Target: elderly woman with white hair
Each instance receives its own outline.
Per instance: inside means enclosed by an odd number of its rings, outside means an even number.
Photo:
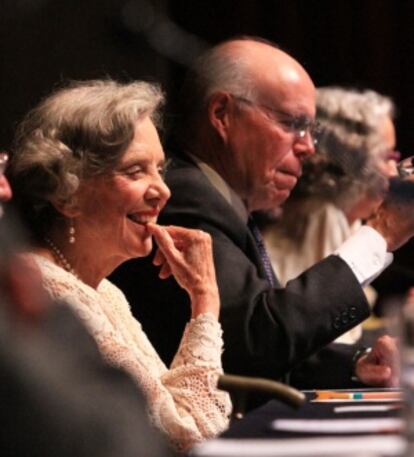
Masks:
[[[388,184],[388,178],[396,174],[396,163],[399,154],[395,151],[394,106],[392,100],[371,90],[360,91],[338,87],[326,87],[317,89],[317,119],[320,123],[321,131],[317,146],[317,153],[304,164],[303,173],[291,195],[283,207],[281,215],[276,223],[265,229],[265,239],[274,269],[282,285],[294,278],[311,266],[334,252],[361,224],[363,220],[368,218],[381,203]],[[351,343],[360,337],[361,331],[359,327],[338,338],[338,342]],[[368,288],[366,292],[371,303],[375,300],[375,292]]]
[[[143,389],[147,397],[150,417],[178,449],[186,449],[205,438],[213,437],[227,426],[230,407],[228,395],[217,389],[217,379],[221,371],[222,336],[218,317],[220,305],[212,257],[210,236],[203,232],[176,227],[161,227],[156,224],[157,217],[171,194],[161,177],[166,163],[156,128],[163,96],[157,86],[142,82],[123,84],[107,80],[73,83],[48,97],[29,113],[19,127],[8,173],[15,195],[15,200],[33,240],[33,251],[27,255],[39,266],[44,286],[56,300],[68,303],[82,319],[105,359],[114,365],[124,368]],[[153,236],[159,247],[153,263],[160,266],[160,277],[173,276],[192,298],[192,318],[185,330],[180,347],[170,368],[165,367],[130,311],[123,293],[105,278],[120,264],[129,259],[148,255],[151,251]],[[136,287],[145,287],[137,276]]]

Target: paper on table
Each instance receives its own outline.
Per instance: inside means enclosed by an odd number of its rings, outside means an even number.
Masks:
[[[381,405],[377,404],[373,405],[369,404],[357,405],[358,404],[343,406],[337,406],[333,409],[335,413],[343,413],[366,412],[384,412],[403,408],[401,403],[396,403],[394,404]]]
[[[392,435],[380,436],[374,436],[306,438],[284,439],[216,439],[205,442],[193,448],[191,455],[199,457],[303,457],[324,457],[328,456],[333,457],[364,457],[385,456],[390,457],[401,456],[405,450],[405,441],[399,436]]]
[[[315,397],[312,402],[361,402],[393,402],[402,401],[403,397],[402,392],[397,390],[379,391],[369,390],[371,391],[355,391],[333,390],[314,390]]]
[[[272,428],[278,430],[293,432],[327,434],[340,433],[373,433],[400,432],[403,428],[403,421],[399,418],[370,418],[366,419],[282,419],[278,419],[272,422]]]
[[[364,400],[359,399],[355,400],[356,399],[312,399],[314,400],[310,400],[310,402],[315,403],[359,403],[363,402],[372,403],[380,403],[397,402],[402,400],[394,399],[362,399]]]

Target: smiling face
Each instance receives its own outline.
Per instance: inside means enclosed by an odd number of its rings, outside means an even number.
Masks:
[[[170,196],[170,192],[162,178],[164,163],[164,153],[155,126],[149,118],[137,122],[133,140],[122,157],[115,171],[110,175],[94,177],[86,181],[80,188],[77,201],[80,213],[74,219],[77,232],[82,239],[83,246],[87,248],[99,249],[100,254],[112,259],[117,263],[136,257],[147,256],[152,250],[152,239],[146,228],[146,222],[156,222],[159,213]]]

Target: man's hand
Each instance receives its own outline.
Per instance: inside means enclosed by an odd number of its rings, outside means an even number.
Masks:
[[[367,385],[379,387],[395,387],[399,385],[400,370],[399,361],[399,354],[397,344],[395,339],[388,336],[383,336],[378,339],[370,352],[360,357],[357,361],[355,367],[355,373],[359,380]]]
[[[367,225],[371,226],[383,236],[387,243],[387,250],[392,252],[407,242],[410,238],[414,236],[414,175],[411,175],[404,179],[391,179],[390,186],[387,195],[383,202],[373,216],[367,221]]]

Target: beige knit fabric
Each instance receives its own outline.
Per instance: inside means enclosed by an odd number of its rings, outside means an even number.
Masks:
[[[213,437],[226,428],[231,407],[228,395],[216,389],[217,377],[222,372],[221,357],[223,343],[221,326],[211,314],[203,314],[192,320],[187,325],[181,343],[170,369],[167,369],[144,333],[140,324],[133,316],[126,298],[119,289],[106,279],[102,281],[96,290],[88,286],[71,274],[42,256],[32,255],[41,270],[44,286],[54,299],[61,300],[69,304],[81,319],[97,343],[103,356],[110,364],[125,369],[137,382],[146,395],[148,402],[148,412],[154,424],[164,432],[175,447],[181,450],[187,449],[203,439]]]

